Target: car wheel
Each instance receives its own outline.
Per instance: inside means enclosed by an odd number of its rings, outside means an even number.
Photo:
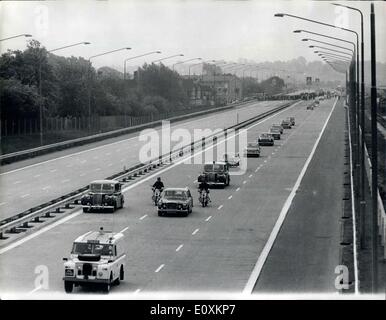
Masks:
[[[87,208],[83,208],[83,212],[86,213],[90,212],[89,211],[89,209]]]
[[[159,211],[158,212],[158,216],[163,216],[163,213]]]
[[[71,293],[73,290],[73,282],[68,281],[64,281],[64,286],[66,294],[67,293]]]

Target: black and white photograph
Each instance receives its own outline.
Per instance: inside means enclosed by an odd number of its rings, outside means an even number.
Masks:
[[[112,300],[153,301],[143,312],[151,319],[174,319],[194,316],[219,318],[240,313],[239,300],[386,300],[386,1],[236,0],[61,0],[57,1],[0,1],[0,300]],[[181,301],[208,301],[192,306],[172,304]]]

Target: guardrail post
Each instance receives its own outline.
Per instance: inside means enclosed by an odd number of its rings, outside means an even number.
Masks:
[[[205,137],[203,137],[202,140],[202,147],[204,150],[205,146]]]
[[[170,151],[169,154],[169,162],[172,162],[172,151]]]

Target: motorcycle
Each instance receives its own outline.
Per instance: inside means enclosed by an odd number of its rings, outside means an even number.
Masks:
[[[205,190],[199,190],[200,195],[199,196],[199,200],[202,205],[202,207],[206,207],[208,205],[209,199],[208,192]]]
[[[153,191],[152,200],[153,201],[155,206],[157,206],[158,202],[159,201],[161,196],[161,191],[163,190],[152,188]]]

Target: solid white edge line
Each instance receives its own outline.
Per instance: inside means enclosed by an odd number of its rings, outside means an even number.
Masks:
[[[350,158],[350,173],[351,195],[352,212],[353,234],[353,246],[354,264],[354,268],[355,294],[358,295],[359,293],[359,282],[358,275],[357,254],[357,246],[356,229],[357,231],[356,225],[355,206],[354,193],[354,189],[353,184],[354,186],[353,178],[352,155],[352,148],[350,120],[350,115],[348,106],[347,108],[347,112],[348,130],[350,155],[349,160]]]
[[[335,108],[336,104],[338,100],[336,99],[332,109],[329,114],[315,143],[308,158],[307,159],[299,175],[297,180],[294,185],[290,194],[284,204],[277,220],[265,245],[246,284],[243,291],[243,294],[252,294],[254,288],[270,252],[276,239],[294,198],[302,180],[311,161],[321,138],[332,114]]]
[[[11,244],[0,249],[0,255],[12,249],[21,245],[26,242],[55,227],[81,214],[84,211],[80,210],[70,215],[59,220],[21,239],[16,241]],[[196,156],[200,153],[203,153],[213,148],[213,145],[212,145],[200,151],[187,157],[185,157],[172,165],[167,167],[128,186],[121,191],[125,192],[163,173],[186,161],[191,158]],[[301,101],[295,103],[291,106],[280,111],[254,124],[242,130],[248,130],[280,114],[293,108],[298,105]],[[229,137],[218,143],[223,143],[228,140],[235,137]],[[220,210],[224,205],[220,205],[217,210]],[[42,189],[51,188],[51,186],[47,186]]]

